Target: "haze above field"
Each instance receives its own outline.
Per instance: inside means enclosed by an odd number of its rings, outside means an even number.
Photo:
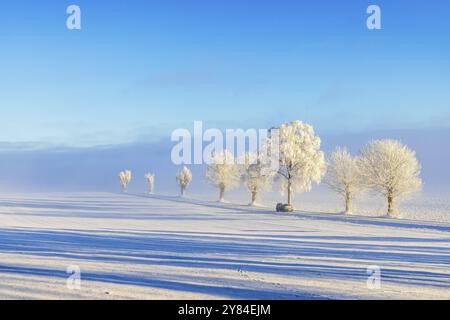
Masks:
[[[0,158],[0,191],[5,192],[54,191],[119,191],[119,185],[117,175],[120,170],[131,169],[134,177],[129,190],[135,192],[145,192],[144,172],[156,172],[156,191],[160,193],[176,194],[178,190],[175,180],[175,173],[179,168],[172,164],[170,157],[171,147],[175,144],[167,138],[154,143],[140,143],[84,148],[67,148],[57,147],[48,149],[30,150],[28,146],[11,145],[3,147]],[[424,191],[428,193],[445,193],[449,191],[450,172],[447,167],[450,162],[450,152],[446,146],[450,137],[450,130],[439,130],[402,130],[375,132],[360,134],[322,135],[322,147],[327,154],[337,146],[347,146],[352,153],[357,153],[364,144],[371,139],[388,138],[398,139],[407,144],[417,152],[417,156],[422,165],[422,175],[424,182]],[[191,165],[194,176],[189,192],[199,193],[214,190],[204,181],[204,165]]]

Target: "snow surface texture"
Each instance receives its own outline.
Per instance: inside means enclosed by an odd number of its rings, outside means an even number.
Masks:
[[[347,216],[329,213],[299,211],[292,214],[275,213],[273,208],[254,208],[247,205],[225,204],[191,198],[182,198],[169,196],[98,193],[4,195],[0,197],[0,298],[50,299],[87,298],[114,299],[221,299],[376,299],[408,298],[415,299],[450,298],[450,222],[429,222],[410,220],[396,220],[377,217]],[[418,218],[420,212],[432,211],[436,220],[440,217],[447,218],[450,207],[449,198],[432,199],[427,202],[419,198],[409,205],[416,208],[412,216]],[[66,267],[77,264],[81,270],[81,290],[68,290]],[[381,289],[367,288],[367,266],[375,265],[381,267]]]

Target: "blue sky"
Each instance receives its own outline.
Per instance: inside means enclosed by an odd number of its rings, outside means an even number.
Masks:
[[[251,0],[109,1],[15,0],[1,3],[0,32],[0,95],[1,121],[0,142],[14,144],[29,143],[74,146],[88,146],[152,141],[167,138],[172,130],[179,127],[191,127],[194,120],[204,120],[207,125],[222,128],[268,127],[293,119],[300,119],[313,124],[318,132],[327,134],[396,129],[450,128],[450,4],[447,0],[346,1],[261,1]],[[378,4],[382,10],[382,30],[372,32],[366,28],[366,9],[369,4]],[[66,30],[66,7],[71,4],[80,5],[82,13],[82,30]]]

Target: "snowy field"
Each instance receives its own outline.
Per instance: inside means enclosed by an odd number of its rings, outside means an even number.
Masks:
[[[428,198],[423,196],[402,205],[407,217],[401,221],[381,217],[347,216],[331,213],[340,208],[338,202],[332,204],[314,199],[305,200],[301,211],[291,214],[277,214],[270,208],[250,208],[244,205],[224,204],[192,198],[183,199],[167,196],[124,195],[108,193],[59,193],[51,194],[6,195],[0,196],[0,299],[84,299],[88,298],[111,299],[367,299],[450,299],[450,198]],[[80,289],[68,290],[66,268],[71,265],[80,266],[82,280]],[[367,288],[367,266],[375,265],[381,267],[381,289]],[[363,215],[370,215],[369,206],[358,205]],[[376,215],[385,210],[377,202]]]

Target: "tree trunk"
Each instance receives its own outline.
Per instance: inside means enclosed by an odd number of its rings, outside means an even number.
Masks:
[[[291,205],[292,205],[292,190],[291,183],[292,182],[288,181],[288,204]]]
[[[253,206],[256,202],[257,196],[257,191],[252,191],[252,192],[251,196],[252,195],[251,203]]]
[[[345,204],[346,208],[345,209],[345,213],[348,214],[352,212],[352,198],[350,192],[347,192],[346,195]]]
[[[181,186],[181,195],[183,198],[185,191],[185,187],[183,186]]]
[[[220,202],[224,201],[224,197],[225,187],[221,186],[220,189],[220,194],[219,201],[222,201]]]
[[[392,195],[388,195],[387,199],[388,201],[388,216],[393,217],[397,214],[397,211],[395,205],[395,200],[393,196]]]

